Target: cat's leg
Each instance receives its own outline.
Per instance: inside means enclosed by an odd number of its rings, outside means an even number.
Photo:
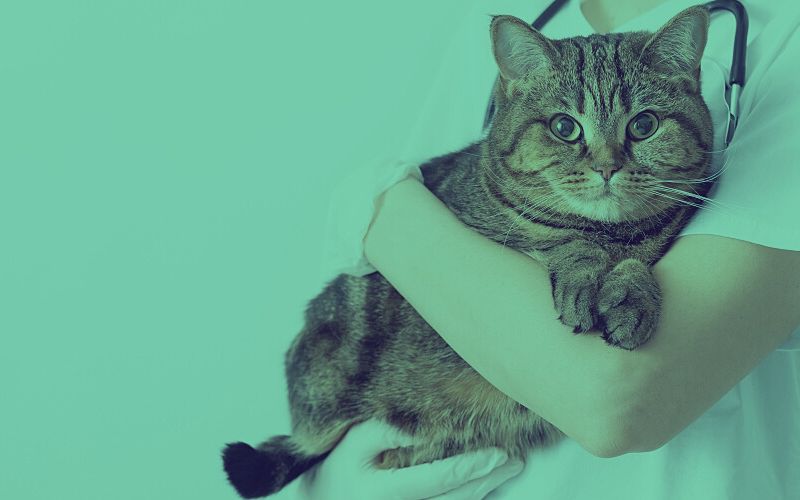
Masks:
[[[600,285],[611,264],[611,259],[607,251],[582,239],[576,239],[569,242],[541,252],[548,266],[555,308],[560,314],[559,318],[562,323],[573,328],[574,333],[588,332],[597,322],[596,300]]]
[[[409,467],[413,465],[428,463],[455,455],[465,451],[464,445],[455,439],[445,439],[447,440],[436,442],[432,442],[424,440],[420,440],[420,444],[409,446],[396,448],[383,451],[374,458],[373,465],[377,468],[383,469],[402,468]]]
[[[409,467],[414,464],[413,461],[414,454],[416,453],[413,446],[409,446],[405,447],[397,448],[382,451],[374,458],[373,463],[374,466],[379,469],[388,469]]]
[[[374,465],[379,468],[400,468],[431,462],[463,453],[494,447],[503,449],[512,458],[525,460],[529,451],[536,448],[548,446],[560,440],[564,435],[560,430],[540,416],[528,410],[511,412],[503,410],[499,404],[498,411],[488,414],[489,417],[481,422],[472,421],[479,427],[468,430],[439,430],[433,435],[418,435],[419,444],[384,451],[375,458]],[[511,407],[516,408],[521,407],[514,401]]]
[[[604,333],[603,338],[610,344],[629,350],[634,349],[648,340],[655,329],[660,314],[661,296],[660,289],[648,266],[638,259],[625,259],[618,263],[605,277],[598,293],[598,305],[599,321]]]

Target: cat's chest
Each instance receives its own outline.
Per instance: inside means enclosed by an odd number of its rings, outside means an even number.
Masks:
[[[634,258],[647,263],[657,260],[669,236],[665,231],[651,231],[649,226],[628,225],[627,230],[600,225],[589,227],[575,227],[566,223],[550,221],[539,221],[532,217],[515,215],[509,224],[514,230],[502,233],[502,239],[508,246],[525,253],[543,264],[547,264],[547,257],[554,248],[578,239],[586,241],[607,251],[614,263],[629,258]]]

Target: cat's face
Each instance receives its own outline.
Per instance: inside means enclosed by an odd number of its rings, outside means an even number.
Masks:
[[[692,184],[683,181],[705,177],[710,161],[712,126],[708,110],[699,93],[699,63],[706,40],[708,13],[699,7],[682,12],[656,33],[630,33],[550,40],[529,28],[523,21],[507,16],[496,17],[491,25],[495,53],[502,79],[496,94],[498,111],[489,134],[490,168],[512,182],[504,183],[504,189],[511,189],[530,206],[545,206],[563,213],[573,213],[594,219],[614,222],[643,219],[676,204],[676,189],[691,191]]]

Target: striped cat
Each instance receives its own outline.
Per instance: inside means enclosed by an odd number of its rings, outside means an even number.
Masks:
[[[710,19],[705,8],[695,7],[678,14],[656,33],[638,32],[549,40],[517,18],[499,15],[491,21],[492,48],[501,74],[495,89],[496,115],[486,137],[462,150],[430,160],[421,167],[427,187],[465,223],[487,237],[532,256],[549,270],[555,306],[563,323],[582,333],[597,328],[610,345],[632,350],[648,340],[659,318],[660,293],[649,267],[662,256],[696,209],[684,196],[705,195],[712,184],[709,178],[712,122],[700,93],[699,68]],[[233,486],[246,499],[272,494],[326,456],[351,425],[375,417],[418,437],[418,445],[385,451],[374,461],[379,468],[405,467],[488,446],[504,448],[511,457],[524,458],[532,448],[546,445],[563,436],[557,428],[493,387],[462,360],[378,272],[362,277],[339,275],[307,306],[305,326],[285,354],[293,435],[275,437],[254,448],[244,443],[229,444],[223,452],[224,467]]]

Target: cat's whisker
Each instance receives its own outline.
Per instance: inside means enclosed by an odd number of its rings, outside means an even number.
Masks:
[[[729,164],[729,160],[727,157],[721,167],[717,171],[706,177],[702,178],[693,178],[680,180],[674,179],[664,180],[666,179],[659,179],[660,182],[680,183],[687,184],[700,184],[709,182],[713,181],[719,177],[727,170]]]
[[[645,214],[644,218],[640,217],[638,211],[635,212],[627,207],[627,203],[620,207],[624,211],[625,215],[631,214],[635,215],[634,220],[628,220],[627,225],[634,231],[638,222],[645,220],[649,225],[652,230],[656,224],[652,217],[655,216],[661,225],[661,218],[657,215],[655,211],[650,212],[649,208],[653,205],[641,193],[634,191],[628,191],[629,196],[629,200],[635,203],[637,207],[640,207]]]
[[[650,224],[650,229],[654,229],[656,222],[653,218],[655,218],[658,222],[659,226],[663,226],[664,224],[661,217],[652,201],[639,192],[632,192],[635,199],[635,201],[640,201],[642,206],[646,209],[652,209],[652,211],[648,210],[646,212],[646,216]]]
[[[746,206],[727,202],[722,202],[694,193],[694,194],[674,188],[663,186],[658,186],[657,189],[664,190],[668,192],[679,194],[692,197],[696,199],[699,199],[712,206],[731,211],[737,210],[747,210]]]
[[[670,183],[685,184],[703,184],[707,183],[712,182],[722,174],[722,170],[710,176],[703,178],[672,179],[659,179],[660,182]]]
[[[514,218],[510,224],[508,229],[505,233],[504,238],[502,244],[505,247],[511,232],[516,224],[517,221],[524,217],[525,214],[530,207],[524,208],[522,212],[518,213]]]
[[[536,203],[528,204],[528,195],[526,195],[522,206],[516,208],[521,208],[523,209],[513,220],[505,234],[503,242],[503,246],[506,246],[507,241],[510,234],[519,219],[524,218],[524,215],[535,209],[539,208],[550,203],[550,201],[557,198],[557,195],[551,195],[536,199]]]
[[[693,207],[699,210],[711,210],[711,208],[706,206],[701,205],[682,199],[671,197],[667,195],[661,194],[655,194],[653,195],[659,196],[675,201],[677,205],[684,205]]]
[[[491,164],[482,170],[501,188],[509,190],[513,190],[514,185],[511,179],[501,177],[501,175],[493,169]]]
[[[721,175],[722,171],[718,171],[706,177],[700,178],[673,179],[667,179],[655,178],[662,182],[680,183],[687,184],[698,184],[707,183],[712,181]],[[669,166],[675,166],[673,165],[666,165]]]
[[[648,192],[655,196],[663,197],[674,201],[679,204],[692,206],[699,209],[707,210],[711,210],[710,207],[697,204],[684,199],[676,198],[669,196],[662,192],[653,191]]]
[[[678,189],[670,187],[657,185],[651,187],[666,192],[684,195],[697,199],[701,200],[709,204],[721,207],[722,208],[731,208],[728,204],[720,202],[715,200],[695,193],[691,193]]]
[[[681,190],[677,189],[673,189],[662,186],[654,186],[654,190],[655,189],[662,192],[685,196],[699,200],[698,203],[703,202],[707,204],[712,205],[718,206],[722,208],[726,208],[726,206],[722,203],[706,197],[696,194],[691,193]]]

